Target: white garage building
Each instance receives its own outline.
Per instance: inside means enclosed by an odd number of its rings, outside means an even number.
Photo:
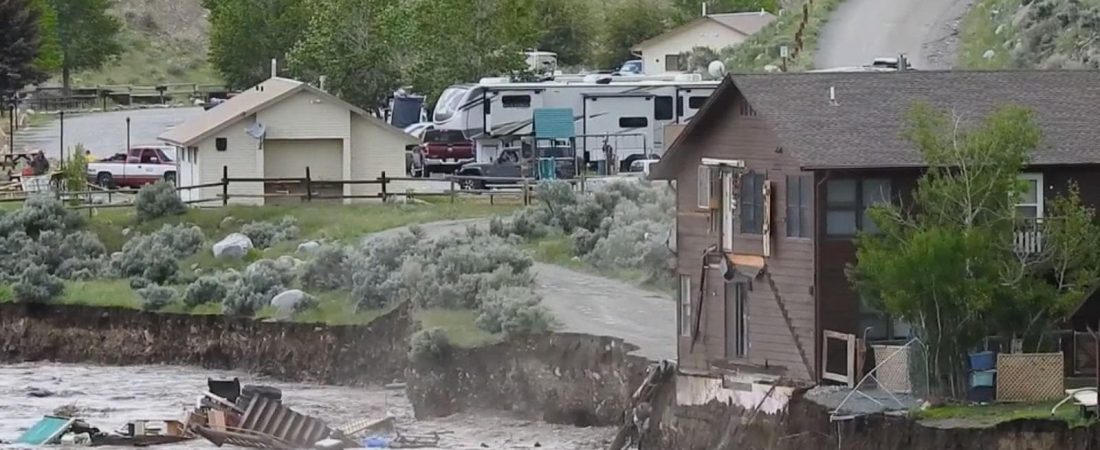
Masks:
[[[405,147],[418,143],[415,138],[339,98],[299,81],[275,77],[239,94],[193,119],[161,135],[159,139],[178,147],[178,182],[181,187],[221,182],[226,167],[230,178],[303,178],[309,167],[313,193],[353,195],[369,195],[379,193],[379,185],[325,185],[324,180],[376,180],[384,170],[388,176],[405,176]],[[291,192],[304,193],[302,183],[241,183],[229,183],[230,203],[265,204],[264,193]],[[220,199],[221,186],[180,191],[184,200]]]

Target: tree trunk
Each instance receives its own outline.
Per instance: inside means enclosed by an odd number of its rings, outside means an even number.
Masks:
[[[63,80],[63,95],[67,97],[71,92],[71,75],[69,66],[63,64],[62,70]]]

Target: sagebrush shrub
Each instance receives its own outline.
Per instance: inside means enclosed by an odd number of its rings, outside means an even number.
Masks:
[[[174,288],[151,284],[136,291],[141,300],[141,309],[148,311],[158,311],[174,302],[178,294]]]
[[[64,285],[59,278],[49,273],[46,267],[39,265],[28,265],[22,272],[12,287],[15,300],[19,302],[32,303],[45,303],[53,301],[63,293]]]
[[[209,303],[220,303],[227,295],[227,286],[218,276],[203,276],[188,285],[185,291],[183,299],[184,303],[190,308]]]
[[[186,212],[186,207],[180,198],[173,183],[159,181],[150,185],[143,186],[139,191],[135,200],[135,205],[137,217],[140,221],[145,221],[173,215],[180,215]]]
[[[20,209],[3,215],[0,219],[0,234],[5,236],[20,231],[35,239],[41,232],[50,230],[62,233],[79,229],[85,224],[84,217],[75,211],[66,208],[61,201],[47,194],[31,194]]]
[[[203,241],[203,234],[197,226],[181,225],[166,225],[152,234],[135,236],[124,244],[120,258],[111,260],[112,268],[119,277],[142,277],[159,284],[174,280],[178,274],[178,261],[199,252]]]
[[[446,360],[453,353],[453,347],[447,334],[442,328],[435,327],[419,331],[413,334],[410,339],[409,359],[413,361],[429,362]]]
[[[293,281],[294,277],[293,273],[288,274],[278,266],[276,262],[271,260],[261,260],[248,266],[240,275],[234,284],[228,288],[223,304],[227,314],[251,316],[260,309],[268,305],[274,297],[284,290],[286,285]]]
[[[256,248],[265,249],[281,242],[291,240],[297,238],[299,231],[296,218],[292,216],[285,216],[277,222],[259,221],[249,223],[242,226],[240,232],[249,237]]]
[[[343,247],[334,245],[325,245],[315,251],[312,258],[304,263],[301,276],[303,286],[308,289],[314,289],[327,291],[348,288],[351,284],[351,272],[348,262],[349,258],[347,250]]]
[[[502,333],[508,336],[517,336],[546,333],[552,329],[554,321],[548,310],[540,305],[541,299],[530,287],[511,286],[487,292],[482,302],[479,315],[476,321],[478,327],[490,333]]]

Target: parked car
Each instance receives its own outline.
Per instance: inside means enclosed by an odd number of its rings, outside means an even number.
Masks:
[[[170,148],[158,146],[133,147],[125,153],[118,153],[110,157],[89,163],[87,170],[89,181],[106,188],[121,187],[137,187],[163,180],[172,183],[176,183],[176,162],[168,155],[174,151]]]
[[[475,151],[473,142],[465,137],[460,130],[441,130],[429,129],[424,132],[421,144],[419,148],[420,154],[418,159],[423,166],[422,174],[428,176],[433,172],[445,172],[450,173],[468,163],[475,161]]]
[[[464,177],[485,177],[490,179],[466,178],[459,178],[459,185],[465,189],[482,189],[495,185],[505,185],[518,183],[520,178],[527,176],[537,177],[536,161],[528,148],[522,155],[519,149],[504,149],[492,163],[471,163],[463,165],[457,174]],[[576,170],[574,161],[558,157],[560,155],[550,155],[557,157],[555,176],[559,179],[565,179],[572,178]],[[524,171],[524,159],[527,159],[528,172]]]
[[[617,73],[621,75],[643,75],[643,61],[639,59],[637,60],[631,60],[624,62],[620,68],[618,69]]]

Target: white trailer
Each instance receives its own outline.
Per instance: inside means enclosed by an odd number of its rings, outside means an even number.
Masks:
[[[514,83],[505,78],[482,79],[478,84],[457,85],[445,90],[437,103],[433,116],[434,126],[438,129],[460,130],[474,142],[479,162],[492,162],[502,149],[516,146],[516,141],[533,134],[533,112],[540,108],[571,108],[574,114],[578,148],[587,162],[594,163],[605,160],[603,146],[611,145],[622,170],[627,170],[633,161],[662,155],[666,144],[663,140],[665,126],[669,124],[683,124],[690,121],[717,87],[719,82],[701,82],[697,75],[680,75],[655,76],[562,76],[553,81],[526,83]]]

